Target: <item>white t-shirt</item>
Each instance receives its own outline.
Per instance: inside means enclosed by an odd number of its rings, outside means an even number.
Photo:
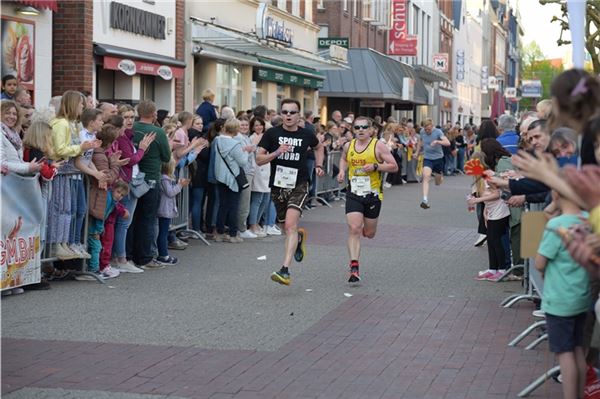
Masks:
[[[487,212],[487,216],[488,220],[499,220],[511,215],[510,214],[510,210],[507,204],[500,198],[490,201],[484,201],[485,207],[485,211]],[[485,185],[486,191],[492,191],[487,183]]]
[[[83,143],[88,141],[92,141],[97,139],[95,134],[88,131],[88,130],[84,128],[80,131],[79,136],[80,142]],[[90,166],[92,162],[92,158],[94,150],[90,149],[86,151],[81,155],[82,159],[87,166]]]

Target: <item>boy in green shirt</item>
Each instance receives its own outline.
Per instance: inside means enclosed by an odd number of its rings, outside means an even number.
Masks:
[[[575,203],[553,191],[553,200],[561,211],[561,215],[549,220],[542,238],[535,261],[535,268],[541,272],[544,279],[544,285],[541,309],[546,313],[546,318],[549,341],[551,351],[557,354],[563,380],[562,386],[564,399],[572,399],[583,398],[584,392],[586,373],[585,353],[583,347],[583,329],[587,312],[591,303],[588,274],[586,270],[573,260],[563,243],[561,237],[562,233],[573,226],[584,222],[583,217],[587,217]]]

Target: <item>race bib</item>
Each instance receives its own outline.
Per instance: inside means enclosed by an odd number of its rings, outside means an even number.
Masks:
[[[372,192],[371,187],[370,176],[354,176],[350,179],[351,191],[352,193],[359,196],[364,196],[368,195]]]
[[[298,169],[294,168],[286,167],[277,165],[276,168],[274,180],[274,186],[286,189],[291,189],[296,187],[297,176],[298,174]]]

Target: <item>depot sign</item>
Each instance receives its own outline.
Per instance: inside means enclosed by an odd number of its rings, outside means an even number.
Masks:
[[[417,56],[417,49],[418,37],[415,35],[408,35],[407,31],[408,17],[408,13],[407,0],[392,0],[392,28],[389,32],[387,53],[388,55],[407,56]]]

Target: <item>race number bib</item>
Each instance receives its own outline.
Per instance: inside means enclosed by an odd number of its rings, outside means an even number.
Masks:
[[[364,196],[368,195],[372,192],[371,187],[370,176],[354,176],[350,179],[351,191],[352,193],[359,196]]]
[[[298,169],[294,168],[286,167],[277,165],[276,168],[274,180],[274,186],[286,189],[291,189],[296,187],[297,176],[298,174]]]

